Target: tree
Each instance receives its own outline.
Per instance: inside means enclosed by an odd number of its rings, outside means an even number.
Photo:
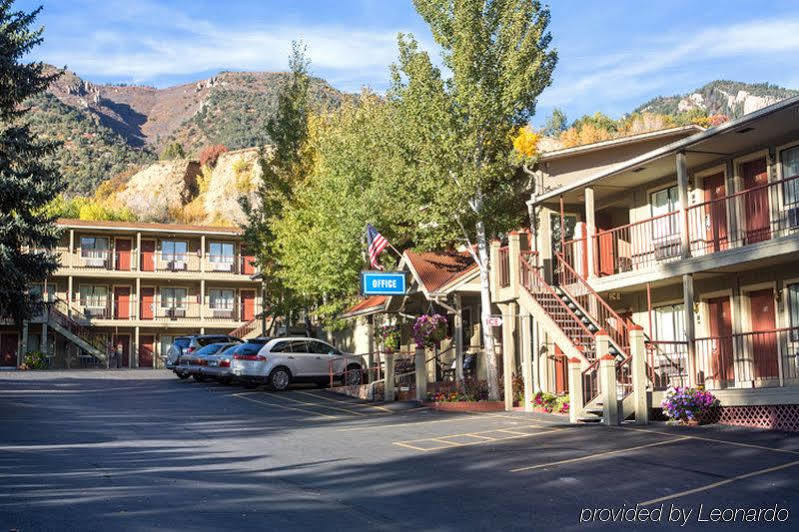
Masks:
[[[541,133],[546,136],[556,138],[560,136],[560,134],[568,128],[566,115],[559,109],[554,108]]]
[[[547,29],[550,19],[550,11],[535,0],[414,0],[415,7],[430,27],[435,40],[442,49],[443,63],[453,75],[446,82],[414,48],[413,43],[399,43],[406,81],[395,78],[395,92],[401,100],[412,94],[421,101],[412,104],[423,108],[426,104],[439,115],[439,146],[444,156],[428,165],[434,171],[418,177],[425,185],[416,189],[430,191],[426,207],[418,213],[422,227],[430,227],[437,240],[461,241],[466,244],[479,268],[481,289],[482,323],[486,322],[491,312],[489,284],[490,261],[487,239],[521,226],[524,209],[518,174],[509,163],[512,153],[512,137],[533,115],[538,94],[550,83],[558,55],[550,48],[551,36]],[[483,327],[483,338],[487,356],[489,397],[499,399],[498,375],[492,335],[488,327]],[[416,76],[420,86],[414,89]]]
[[[199,153],[199,161],[201,166],[207,166],[211,168],[215,167],[219,156],[228,151],[228,148],[222,144],[217,144],[215,145],[207,146]]]
[[[160,160],[167,160],[184,159],[186,158],[186,154],[182,145],[178,141],[173,141],[166,146],[162,152],[160,156]]]
[[[12,0],[0,0],[0,314],[11,317],[18,326],[41,308],[42,300],[28,291],[31,284],[42,282],[59,267],[58,258],[52,251],[61,236],[53,216],[47,212],[46,206],[63,188],[61,176],[52,164],[44,161],[55,152],[57,144],[37,139],[24,120],[30,109],[24,105],[29,97],[43,92],[60,73],[45,75],[42,62],[26,63],[21,60],[42,42],[43,28],[31,29],[32,25],[40,12],[41,7],[30,13],[12,10]]]
[[[248,220],[244,234],[244,240],[255,255],[257,264],[262,272],[267,289],[263,308],[270,308],[273,315],[288,316],[294,307],[295,297],[283,284],[279,275],[280,264],[277,260],[277,251],[273,226],[282,218],[285,210],[292,202],[293,192],[304,180],[310,171],[312,161],[307,149],[309,109],[308,92],[310,81],[308,73],[309,62],[305,54],[305,45],[294,41],[289,61],[291,79],[279,92],[276,114],[268,120],[264,134],[273,143],[270,147],[261,149],[259,160],[262,172],[257,192],[258,204],[253,204],[245,196],[240,201]]]

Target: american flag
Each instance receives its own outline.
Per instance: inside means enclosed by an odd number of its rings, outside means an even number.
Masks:
[[[376,269],[383,270],[383,268],[377,260],[380,254],[390,243],[370,224],[366,224],[366,233],[368,253],[371,266]]]

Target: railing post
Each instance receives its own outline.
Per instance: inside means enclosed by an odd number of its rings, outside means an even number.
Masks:
[[[533,372],[531,326],[531,315],[526,313],[521,316],[521,327],[520,334],[522,375],[523,383],[523,407],[526,412],[532,411],[533,389]]]
[[[619,410],[617,394],[616,377],[616,359],[613,355],[606,353],[599,358],[599,380],[601,393],[603,404],[603,423],[607,425],[619,425]]]
[[[426,400],[427,392],[427,369],[425,361],[425,350],[422,348],[416,348],[415,355],[415,376],[416,400],[422,402]]]
[[[594,191],[590,186],[584,189],[585,201],[586,250],[587,258],[587,278],[592,279],[596,277],[595,258],[596,251],[594,247],[594,236],[596,233],[595,212]]]
[[[490,244],[490,263],[491,265],[489,279],[490,287],[490,291],[493,296],[491,300],[496,299],[500,287],[499,276],[500,265],[499,256],[499,250],[501,246],[501,242],[498,240],[492,240]]]
[[[599,329],[595,334],[595,357],[598,359],[609,352],[610,346],[610,337],[607,332],[603,329]]]
[[[460,294],[456,293],[454,295],[454,301],[456,312],[454,316],[455,351],[456,363],[456,372],[455,377],[457,382],[463,381],[463,351],[464,353],[463,337],[462,298]]]
[[[386,365],[385,370],[384,393],[384,401],[394,402],[395,398],[395,359],[393,353],[385,353],[385,361]]]
[[[634,397],[635,413],[635,420],[636,424],[644,425],[649,423],[649,411],[647,385],[646,370],[646,351],[643,327],[636,325],[632,325],[629,332],[630,355],[632,358],[632,381]]]
[[[679,151],[676,156],[677,177],[678,185],[678,193],[680,205],[680,209],[679,213],[681,222],[680,234],[681,250],[681,258],[688,258],[691,256],[688,220],[689,193],[688,188],[688,176],[686,162],[686,156],[684,151]]]
[[[520,236],[519,232],[514,231],[509,234],[508,239],[508,251],[509,273],[509,288],[514,297],[518,297],[519,293],[520,263],[521,249]]]
[[[692,386],[696,385],[697,372],[696,371],[696,352],[694,318],[694,295],[693,274],[684,274],[682,277],[683,284],[684,324],[687,346],[688,385]]]
[[[583,394],[582,369],[582,360],[576,357],[574,357],[569,360],[568,369],[569,367],[569,417],[571,423],[577,423],[583,415],[583,406],[584,401]]]
[[[513,371],[515,367],[515,335],[516,315],[517,307],[516,303],[510,303],[504,306],[504,312],[502,328],[503,341],[502,342],[503,368],[504,397],[505,411],[512,411],[513,407]]]

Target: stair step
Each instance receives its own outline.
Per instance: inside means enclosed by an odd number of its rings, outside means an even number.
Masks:
[[[587,413],[596,415],[600,416],[604,414],[604,409],[600,407],[596,407],[598,408],[590,408],[584,409],[584,412]]]
[[[601,417],[591,416],[584,416],[586,417],[581,417],[577,419],[579,422],[586,423],[597,423],[602,422],[602,418]]]

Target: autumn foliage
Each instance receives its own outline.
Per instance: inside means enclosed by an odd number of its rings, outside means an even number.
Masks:
[[[207,166],[211,168],[215,166],[220,155],[228,151],[228,148],[222,144],[218,144],[205,147],[199,154],[199,161],[201,166]]]

